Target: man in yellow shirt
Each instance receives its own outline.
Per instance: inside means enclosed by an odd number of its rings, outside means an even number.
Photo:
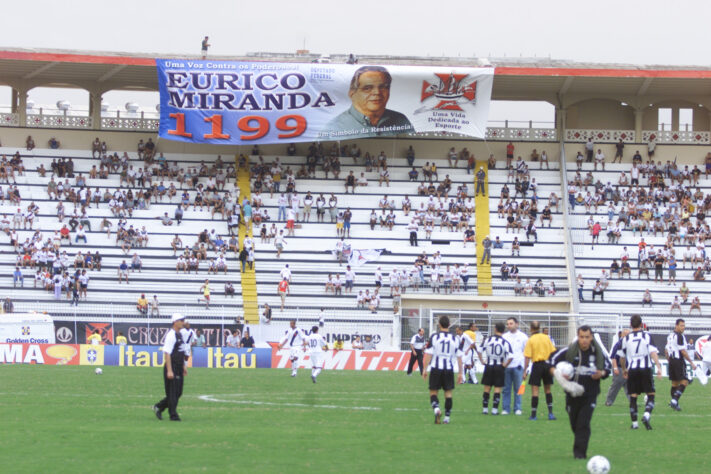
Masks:
[[[102,342],[102,338],[100,334],[98,329],[96,330],[87,339],[87,343],[91,345],[100,345]]]
[[[532,321],[530,326],[531,334],[524,349],[524,374],[528,368],[530,361],[532,363],[529,381],[532,390],[531,409],[531,415],[528,420],[536,420],[540,386],[542,381],[543,382],[548,410],[548,420],[555,420],[556,418],[553,413],[553,401],[551,391],[551,386],[553,382],[553,377],[550,372],[549,367],[547,362],[553,352],[555,352],[555,348],[549,336],[540,332],[540,323],[537,321]]]
[[[118,332],[118,334],[115,341],[116,345],[127,345],[127,341],[126,337],[121,333],[123,332]]]
[[[137,304],[137,310],[143,315],[147,315],[148,307],[148,302],[146,298],[145,299],[145,294],[141,294],[141,297],[138,299]]]

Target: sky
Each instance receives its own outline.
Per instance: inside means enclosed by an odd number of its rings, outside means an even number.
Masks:
[[[197,0],[190,1],[122,0],[117,2],[76,0],[23,0],[3,3],[3,17],[18,21],[5,21],[0,29],[0,47],[44,48],[128,52],[161,55],[197,55],[203,35],[210,35],[210,53],[216,55],[239,55],[249,52],[293,52],[304,47],[312,52],[326,54],[338,53],[467,57],[547,57],[585,62],[606,62],[675,65],[710,65],[711,55],[707,34],[711,8],[710,1],[612,0],[585,2],[554,0],[503,0],[492,2],[452,0],[445,2],[426,0],[361,0],[357,1],[317,0],[274,0],[270,2],[235,0]],[[121,96],[112,101],[112,108],[125,102]],[[139,99],[147,111],[151,100]],[[0,103],[8,101],[2,92]]]

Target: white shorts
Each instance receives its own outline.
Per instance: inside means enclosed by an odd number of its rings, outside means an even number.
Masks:
[[[301,348],[295,347],[294,347],[290,349],[289,360],[296,360],[300,359],[302,355],[302,351]]]
[[[312,353],[309,355],[312,367],[313,368],[322,368],[323,364],[323,353],[319,352],[315,352],[317,353]]]

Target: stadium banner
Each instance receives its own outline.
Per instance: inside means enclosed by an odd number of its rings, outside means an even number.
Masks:
[[[379,321],[328,321],[325,326],[320,328],[319,333],[323,336],[327,343],[332,344],[339,339],[343,342],[345,347],[350,348],[350,345],[357,336],[362,343],[369,337],[376,349],[391,348],[390,342],[392,338],[392,321]],[[272,320],[271,324],[258,326],[252,329],[252,334],[257,340],[278,343],[284,336],[289,327],[289,322]],[[306,317],[299,320],[300,325],[306,334],[311,334],[311,327],[318,324],[318,318],[310,319]]]
[[[150,346],[144,345],[80,345],[81,351],[80,365],[140,367],[160,367],[164,365],[164,355],[159,345]],[[271,350],[266,348],[248,349],[242,349],[222,347],[193,347],[189,366],[207,368],[227,368],[231,369],[244,368],[271,368]]]
[[[79,365],[79,346],[74,344],[42,344],[20,343],[2,343],[0,346],[0,364],[34,364],[57,365]]]
[[[330,350],[323,352],[323,370],[340,370],[401,371],[406,370],[409,362],[410,351],[381,351],[351,350]],[[291,367],[289,359],[290,349],[278,349],[278,344],[272,342],[272,368],[284,368]],[[299,361],[299,368],[311,368],[309,354],[305,353]]]
[[[156,59],[160,97],[160,120],[159,137],[166,139],[187,142],[232,145],[246,145],[354,139],[419,132],[449,132],[484,139],[493,83],[494,68],[431,67],[391,65],[386,66],[338,64],[252,62],[170,59]]]
[[[162,345],[167,332],[171,327],[170,322],[160,323],[134,322],[108,322],[54,321],[54,330],[57,342],[64,343],[85,344],[89,336],[98,330],[104,344],[113,344],[117,335],[120,331],[127,339],[128,343],[132,345]],[[206,339],[206,346],[224,346],[229,335],[236,330],[241,339],[244,324],[233,323],[229,325],[209,324],[201,324],[196,319],[190,327],[194,330],[201,329]]]
[[[0,342],[7,343],[52,344],[56,342],[52,318],[49,315],[40,313],[5,313],[0,320]]]

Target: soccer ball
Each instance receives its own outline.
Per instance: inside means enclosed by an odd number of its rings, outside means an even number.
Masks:
[[[95,374],[100,375],[103,373],[102,369],[97,367],[95,370]]]
[[[573,376],[575,370],[572,364],[566,361],[561,361],[556,366],[556,371],[559,371],[564,378],[569,379]]]
[[[606,457],[599,455],[591,457],[587,464],[587,469],[590,474],[607,474],[610,470],[610,463]]]

